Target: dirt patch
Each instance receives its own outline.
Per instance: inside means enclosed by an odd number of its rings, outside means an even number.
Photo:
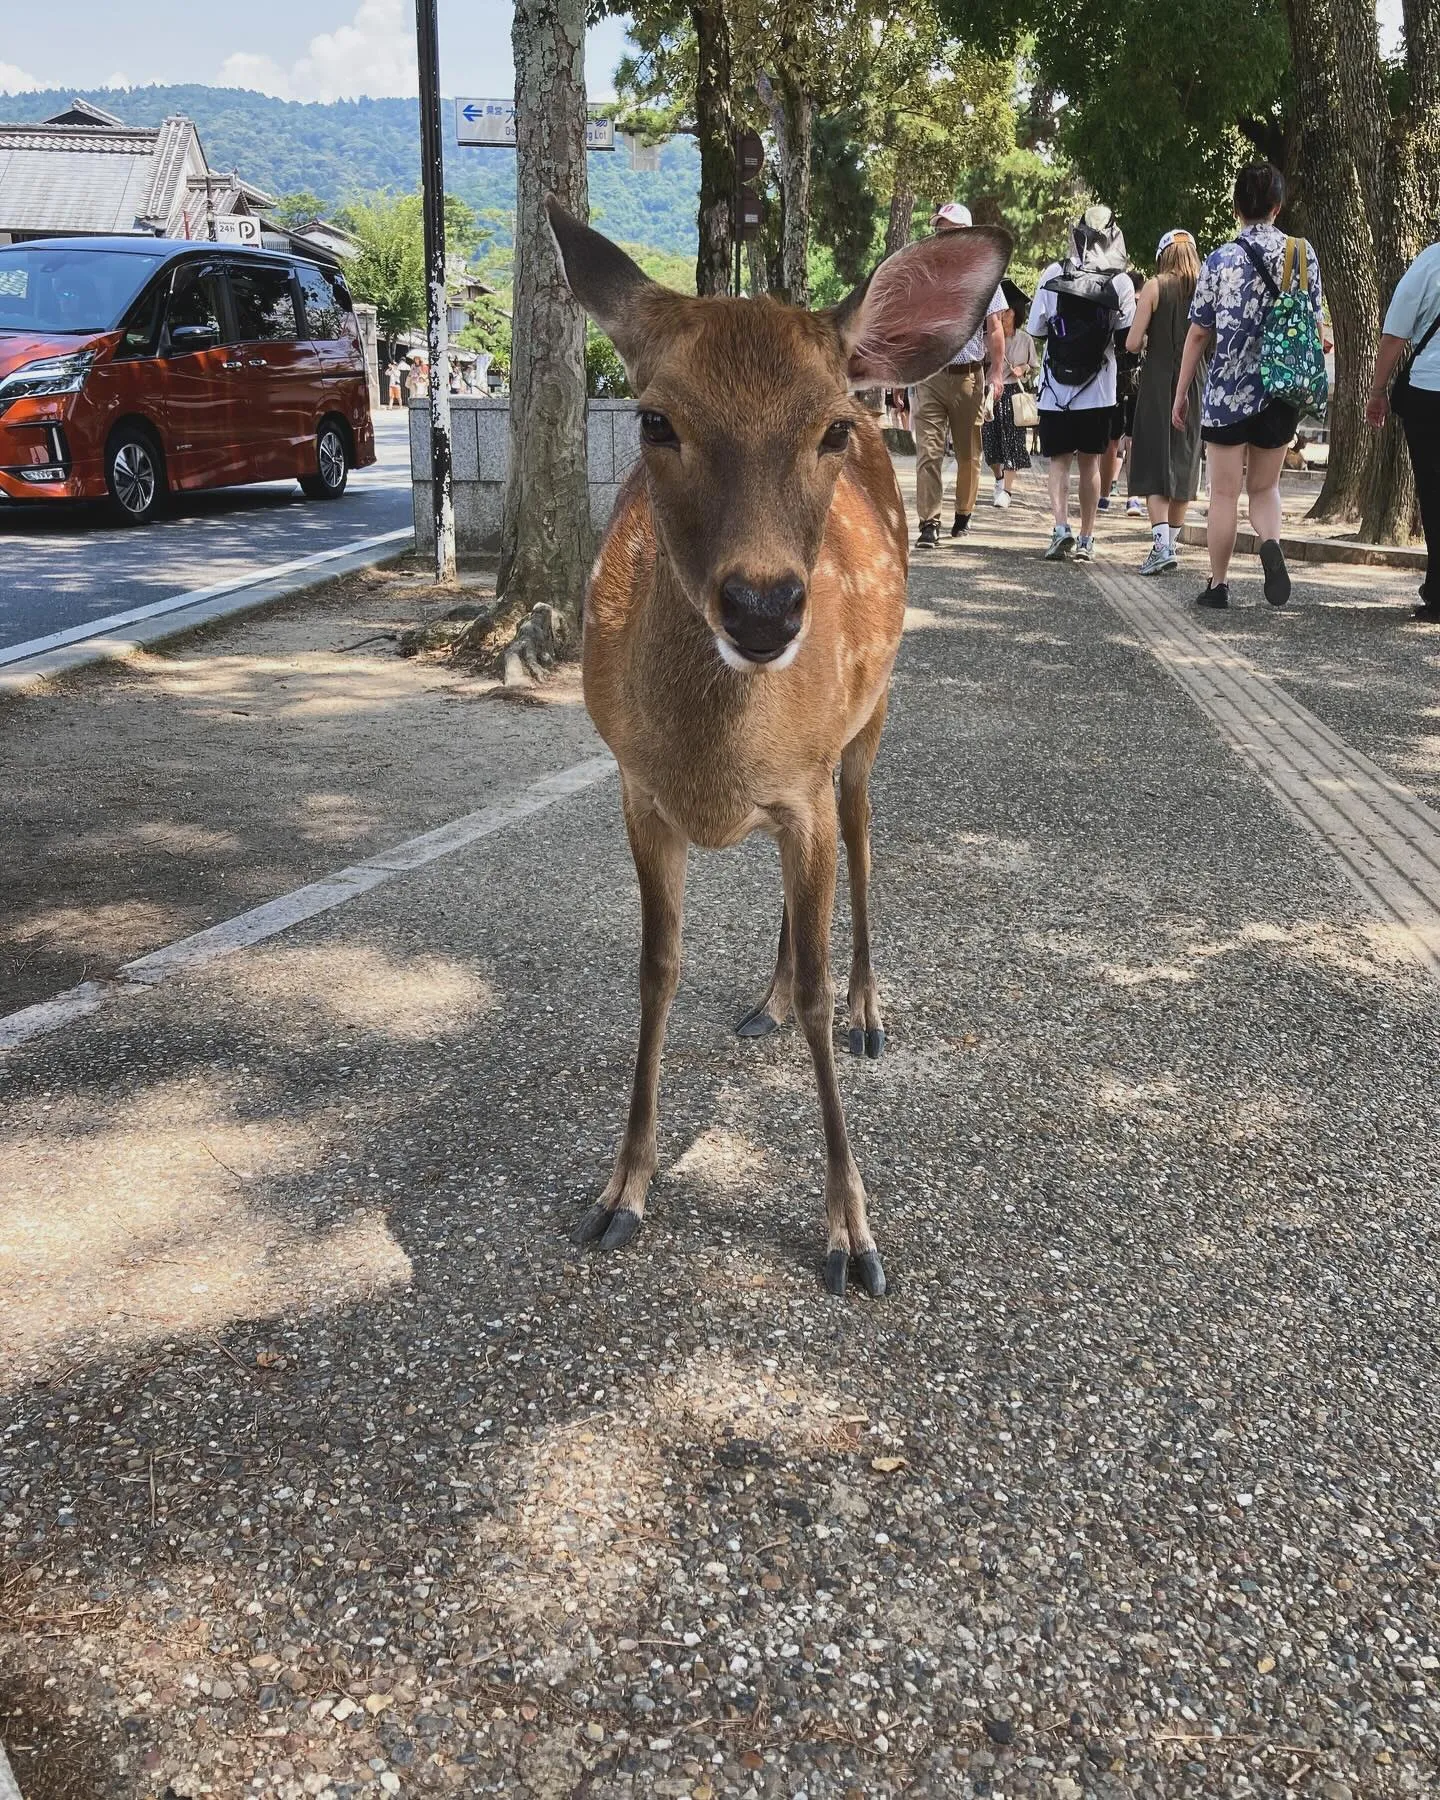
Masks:
[[[6,846],[6,880],[0,895],[0,1013],[46,998],[80,980],[106,977],[127,960],[469,811],[544,771],[594,753],[598,743],[582,709],[577,669],[566,664],[522,705],[500,704],[497,682],[438,655],[400,656],[399,638],[488,593],[485,579],[438,591],[412,562],[352,574],[246,618],[205,628],[153,651],[75,673],[40,690],[0,701],[0,746],[9,778],[0,801],[0,839]]]

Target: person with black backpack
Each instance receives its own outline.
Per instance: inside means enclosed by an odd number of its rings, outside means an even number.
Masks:
[[[1392,410],[1401,420],[1412,463],[1427,549],[1427,568],[1414,618],[1440,624],[1440,509],[1440,243],[1433,243],[1418,254],[1396,287],[1384,320],[1365,417],[1374,428],[1381,428]]]
[[[1117,351],[1134,316],[1135,300],[1123,235],[1109,206],[1093,205],[1071,227],[1070,255],[1044,269],[1030,312],[1030,335],[1045,345],[1043,372],[1038,398],[1040,450],[1049,460],[1049,487],[1054,523],[1045,558],[1091,561],[1095,520],[1100,496],[1100,461],[1110,442],[1117,397]],[[1070,468],[1078,458],[1080,529],[1078,539],[1069,526]]]

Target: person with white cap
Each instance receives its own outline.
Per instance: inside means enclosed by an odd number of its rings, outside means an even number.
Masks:
[[[1002,289],[997,288],[981,325],[949,365],[915,387],[914,421],[917,450],[917,506],[920,523],[916,549],[937,549],[943,496],[943,460],[947,429],[953,439],[957,462],[953,537],[961,536],[968,528],[977,500],[982,462],[982,423],[985,406],[987,360],[992,397],[997,402],[1004,389],[1005,355],[1001,316],[1008,306]],[[973,224],[968,207],[954,201],[941,204],[930,221],[936,233],[967,229]]]

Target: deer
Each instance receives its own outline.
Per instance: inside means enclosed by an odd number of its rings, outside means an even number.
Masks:
[[[864,385],[910,385],[957,355],[984,315],[1011,254],[1009,234],[988,226],[939,234],[889,255],[837,306],[815,313],[772,298],[687,297],[657,285],[619,248],[549,197],[547,213],[570,292],[616,347],[637,402],[641,455],[620,490],[587,584],[583,607],[582,682],[586,710],[619,765],[622,809],[640,893],[639,1034],[629,1110],[611,1178],[574,1233],[577,1243],[615,1252],[637,1236],[657,1163],[658,1086],[666,1022],[679,981],[688,846],[732,848],[760,829],[777,840],[784,891],[777,957],[768,991],[735,1027],[743,1039],[763,1038],[797,1016],[813,1061],[825,1147],[826,1291],[843,1298],[851,1281],[874,1300],[887,1290],[863,1182],[849,1143],[837,1075],[830,939],[840,840],[845,844],[852,917],[847,1044],[852,1056],[879,1059],[886,1035],[869,941],[870,773],[879,746],[906,609],[908,534],[903,498],[880,429],[853,393]]]

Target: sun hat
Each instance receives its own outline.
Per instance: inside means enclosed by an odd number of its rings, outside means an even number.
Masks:
[[[1162,253],[1181,237],[1187,239],[1193,244],[1195,240],[1192,233],[1184,228],[1172,228],[1162,235],[1157,245],[1155,255],[1157,262]]]
[[[969,209],[960,203],[952,201],[941,204],[932,215],[930,222],[932,227],[948,226],[952,228],[969,228],[972,224],[972,217]]]

